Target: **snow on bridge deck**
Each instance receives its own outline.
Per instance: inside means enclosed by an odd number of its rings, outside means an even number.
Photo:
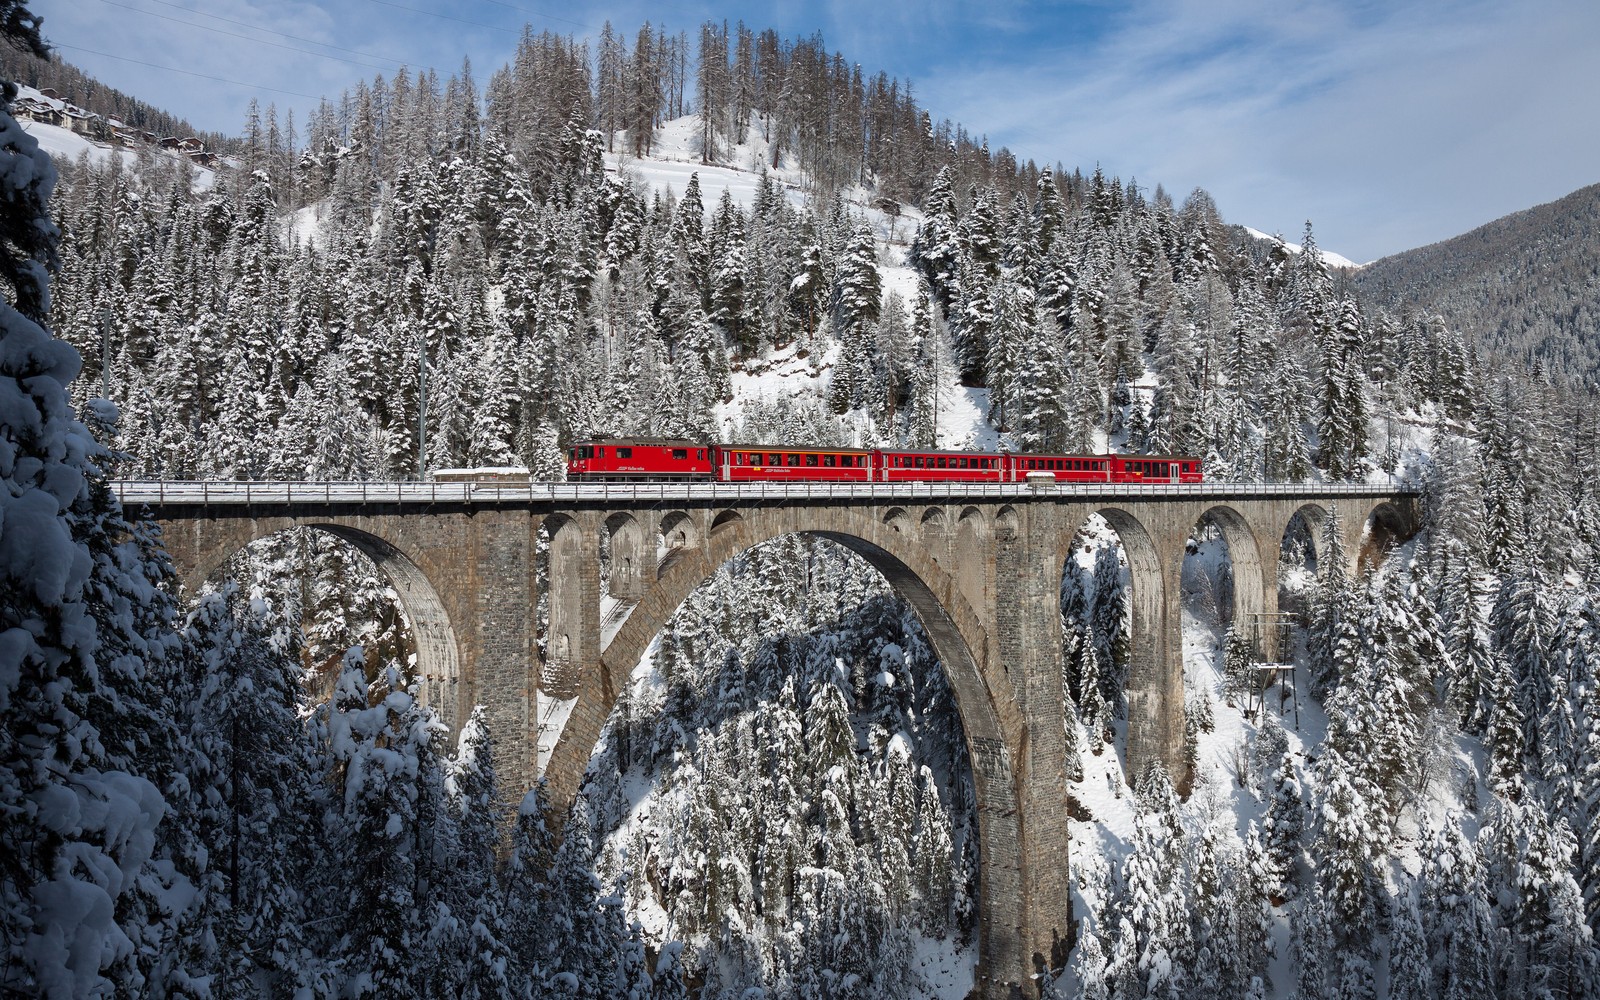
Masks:
[[[1219,499],[1248,500],[1296,497],[1328,499],[1417,495],[1416,488],[1389,484],[1347,483],[1309,484],[1254,484],[1211,482],[1194,484],[1064,483],[1054,485],[953,483],[543,483],[516,485],[494,482],[417,482],[118,481],[111,484],[123,503],[158,506],[347,505],[397,504],[406,506],[447,505],[513,506],[526,504],[601,503],[620,505],[674,501],[692,502],[890,500],[969,499],[978,500],[1111,499],[1136,502],[1175,499]]]

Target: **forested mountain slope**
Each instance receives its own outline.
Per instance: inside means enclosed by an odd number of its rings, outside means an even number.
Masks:
[[[496,824],[507,811],[482,726],[468,725],[453,755],[435,716],[410,693],[404,622],[383,619],[381,582],[304,539],[270,542],[239,561],[240,586],[183,613],[145,527],[128,534],[101,480],[117,472],[156,477],[412,477],[446,465],[524,463],[559,478],[562,445],[602,432],[837,443],[946,444],[953,396],[980,408],[968,427],[1007,447],[1196,452],[1217,480],[1404,479],[1427,491],[1427,530],[1374,574],[1353,579],[1329,546],[1312,566],[1306,525],[1282,540],[1284,605],[1301,608],[1294,736],[1240,692],[1250,667],[1227,628],[1231,581],[1216,525],[1198,522],[1184,571],[1186,774],[1123,774],[1133,581],[1116,531],[1090,518],[1061,574],[1062,683],[1078,926],[1071,975],[1037,985],[1095,997],[1284,996],[1577,997],[1600,986],[1600,521],[1592,398],[1568,379],[1480,361],[1457,328],[1430,316],[1396,319],[1345,294],[1306,230],[1302,254],[1229,228],[1204,190],[1179,199],[1106,176],[1025,165],[925,113],[895,81],[868,77],[819,41],[705,26],[692,75],[688,38],[645,27],[630,45],[608,30],[599,50],[532,32],[480,95],[470,73],[379,78],[314,116],[301,143],[268,112],[247,122],[237,169],[202,191],[184,164],[67,163],[49,207],[63,231],[30,225],[50,190],[33,190],[22,254],[55,267],[52,297],[25,281],[6,331],[6,378],[46,404],[0,408],[27,461],[0,466],[10,496],[39,496],[86,550],[71,584],[0,589],[0,612],[56,659],[2,671],[7,804],[136,791],[145,801],[127,836],[31,807],[0,810],[6,930],[2,987],[27,994],[48,976],[93,993],[377,996],[742,996],[750,985],[793,1000],[958,994],[970,972],[970,775],[943,680],[912,615],[879,578],[838,546],[788,538],[730,561],[681,607],[613,714],[563,838],[530,793],[504,857]],[[104,903],[72,929],[97,963],[34,947],[60,839],[117,880],[93,882]],[[651,180],[691,121],[701,160],[754,173],[747,200]],[[72,711],[91,739],[52,771],[49,743],[12,737]],[[881,196],[917,206],[915,236],[888,247],[870,206]],[[68,393],[103,439],[117,431],[98,394],[108,382],[128,456],[97,451],[67,413]],[[100,614],[110,652],[49,629]],[[751,399],[777,365],[804,371],[779,399]],[[334,664],[326,690],[312,688],[306,666]],[[38,323],[80,349],[78,369]],[[34,441],[38,411],[62,426]]]
[[[1539,363],[1548,371],[1569,373],[1592,379],[1600,370],[1600,187],[1599,183],[1579,190],[1561,199],[1503,217],[1455,238],[1381,259],[1352,274],[1351,281],[1367,303],[1399,313],[1434,312],[1492,353]]]

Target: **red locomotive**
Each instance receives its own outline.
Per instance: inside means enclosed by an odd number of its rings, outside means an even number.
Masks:
[[[634,439],[600,439],[575,445],[568,452],[569,481],[871,482],[1017,483],[1047,477],[1065,483],[1202,483],[1201,459],[1188,457],[1132,455],[1050,455],[808,447],[769,445],[709,445],[688,440]]]

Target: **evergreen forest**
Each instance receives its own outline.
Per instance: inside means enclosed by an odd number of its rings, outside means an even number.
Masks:
[[[611,716],[570,812],[498,779],[481,717],[451,733],[418,695],[406,614],[371,561],[323,533],[289,532],[249,548],[199,594],[179,587],[155,524],[115,499],[115,479],[396,480],[453,468],[516,466],[559,480],[567,445],[605,433],[728,441],[1198,455],[1223,483],[1399,482],[1423,491],[1423,531],[1352,576],[1333,520],[1285,535],[1278,567],[1283,605],[1297,609],[1295,713],[1252,699],[1225,546],[1215,525],[1196,524],[1185,569],[1186,773],[1125,774],[1130,574],[1116,531],[1091,518],[1062,574],[1063,672],[1075,927],[1067,966],[1041,969],[1027,989],[1044,998],[1242,997],[1439,1000],[1600,996],[1600,430],[1582,318],[1511,335],[1523,291],[1513,274],[1431,301],[1443,263],[1368,277],[1328,268],[1308,221],[1298,251],[1228,224],[1204,189],[1179,197],[1093,167],[1027,162],[919,106],[909,84],[864,69],[812,37],[707,22],[693,37],[648,24],[586,41],[525,30],[512,61],[487,75],[409,71],[363,83],[302,122],[254,107],[214,171],[156,152],[52,161],[8,112],[0,116],[0,992],[43,997],[946,997],[973,989],[978,878],[972,767],[947,679],[914,612],[873,568],[835,543],[790,536],[740,554],[700,587],[661,633]],[[9,78],[156,123],[182,123],[47,57],[25,3],[5,4]],[[753,196],[651,183],[647,168],[681,137],[700,167],[748,171]],[[746,389],[781,363],[803,389],[774,399]]]

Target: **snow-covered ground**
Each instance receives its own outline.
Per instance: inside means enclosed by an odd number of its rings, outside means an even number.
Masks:
[[[1328,267],[1336,269],[1358,269],[1367,265],[1362,263],[1357,263],[1342,255],[1325,249],[1319,249],[1320,255]],[[1243,227],[1252,236],[1260,240],[1273,241],[1278,237],[1247,226]],[[1285,245],[1292,253],[1300,254],[1302,245],[1285,241]]]
[[[702,164],[698,118],[690,116],[669,121],[657,129],[650,155],[638,159],[620,151],[604,155],[607,167],[646,186],[649,190],[681,196],[691,176],[698,174],[704,204],[709,218],[726,190],[735,203],[747,210],[753,205],[763,173],[782,186],[789,202],[799,209],[811,204],[809,177],[785,154],[774,168],[769,144],[763,137],[759,122],[752,123],[742,143],[723,150],[712,164]],[[855,186],[840,193],[852,213],[867,221],[882,242],[904,248],[923,220],[920,210],[903,204],[897,218],[870,204],[874,200],[869,191]],[[620,135],[616,147],[623,145]]]
[[[75,161],[86,153],[93,164],[103,164],[116,157],[124,168],[132,171],[139,155],[131,148],[114,146],[91,139],[66,128],[35,121],[21,122],[23,129],[35,138],[41,149],[53,156]],[[211,169],[191,164],[194,174],[194,186],[196,190],[208,190],[214,182],[215,174]],[[30,97],[42,101],[52,101],[32,87],[19,87],[19,98]],[[179,154],[167,150],[151,149],[155,155],[181,158]]]
[[[691,177],[697,175],[708,218],[715,211],[724,191],[745,211],[753,206],[763,173],[782,186],[787,200],[797,208],[826,209],[813,203],[808,176],[784,155],[776,168],[758,122],[751,125],[744,142],[724,150],[715,164],[702,164],[697,118],[687,117],[668,122],[657,131],[650,156],[639,158],[613,152],[604,156],[608,168],[656,193],[681,196]],[[773,404],[785,398],[797,403],[825,400],[832,357],[804,357],[807,345],[793,345],[733,372],[733,400],[716,408],[726,439],[735,440],[751,403]],[[902,204],[897,215],[885,212],[868,190],[856,187],[840,192],[849,212],[870,227],[879,243],[879,267],[884,293],[898,295],[909,307],[917,293],[918,278],[906,260],[910,242],[924,219],[920,209]],[[987,391],[961,387],[952,375],[939,387],[938,447],[948,448],[991,449],[998,446],[998,435],[987,422]],[[856,429],[856,444],[868,444],[873,430],[862,423]]]

